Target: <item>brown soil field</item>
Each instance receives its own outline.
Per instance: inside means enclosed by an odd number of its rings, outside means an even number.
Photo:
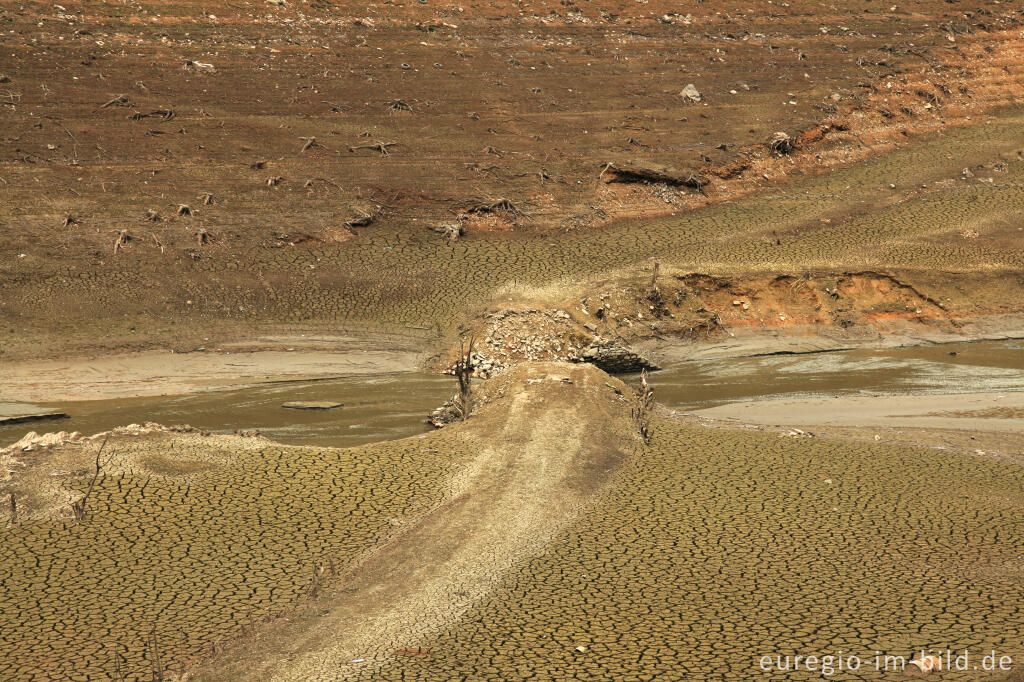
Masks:
[[[3,359],[201,344],[204,337],[243,338],[257,325],[307,322],[348,329],[420,327],[451,331],[471,307],[507,284],[545,284],[566,276],[586,279],[650,255],[684,267],[718,265],[732,270],[837,266],[850,249],[870,253],[859,265],[954,270],[1019,267],[1005,241],[1018,237],[1004,215],[954,231],[986,237],[983,263],[939,234],[912,233],[922,247],[939,240],[934,259],[876,257],[878,235],[920,200],[920,182],[947,180],[972,167],[968,203],[1002,190],[978,185],[1012,148],[1016,130],[947,142],[939,178],[935,158],[907,160],[928,166],[853,178],[871,204],[858,206],[833,183],[801,179],[865,158],[888,157],[906,147],[952,126],[982,123],[986,111],[1019,101],[1024,70],[1019,8],[921,0],[892,6],[856,1],[839,12],[825,3],[775,3],[754,10],[745,3],[520,2],[503,9],[486,4],[288,2],[6,4],[0,8],[0,131],[0,268]],[[746,244],[833,221],[810,237],[818,250],[780,258],[759,246],[712,259],[693,257],[692,247],[716,238],[740,217]],[[664,164],[702,177],[698,188],[655,182],[612,182],[607,163]],[[622,229],[614,220],[656,215],[710,217],[684,243],[637,223]],[[811,183],[802,192],[828,191],[797,218],[775,194],[792,179]],[[759,191],[763,219],[699,209]],[[610,242],[565,260],[608,225],[638,245]],[[869,234],[844,229],[844,217],[880,208]],[[766,144],[778,130],[796,140],[792,152],[777,157]],[[429,228],[454,222],[469,234],[453,246]],[[702,93],[698,104],[679,95],[690,82]]]

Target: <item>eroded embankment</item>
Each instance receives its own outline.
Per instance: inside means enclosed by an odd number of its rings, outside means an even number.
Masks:
[[[284,447],[259,438],[218,437],[159,431],[111,438],[102,456],[102,473],[88,497],[83,518],[77,520],[70,504],[89,488],[100,439],[14,454],[7,489],[24,502],[0,544],[0,621],[4,643],[0,651],[0,673],[6,676],[148,674],[154,665],[168,672],[209,657],[246,632],[249,637],[214,660],[213,678],[230,679],[257,676],[301,679],[336,678],[341,664],[361,657],[370,668],[455,620],[513,566],[533,555],[586,505],[635,447],[625,386],[592,367],[548,364],[520,368],[482,387],[473,420],[426,436],[344,450]]]
[[[609,371],[638,371],[647,363],[720,355],[740,356],[782,352],[808,352],[849,348],[1024,336],[1024,316],[1015,313],[1014,292],[1020,287],[1016,273],[973,275],[946,275],[941,279],[918,272],[842,271],[792,271],[775,274],[734,276],[663,269],[656,264],[629,275],[587,284],[583,296],[510,299],[480,315],[470,327],[479,341],[475,352],[479,375],[488,376],[518,362],[538,360],[588,360]],[[439,355],[438,366],[450,366],[452,353]],[[984,296],[968,297],[963,292],[984,290]]]

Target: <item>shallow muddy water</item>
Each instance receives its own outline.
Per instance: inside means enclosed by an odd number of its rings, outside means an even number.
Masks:
[[[675,410],[693,410],[747,400],[802,397],[1004,391],[1024,390],[1024,342],[1000,341],[911,347],[885,350],[858,350],[824,353],[724,359],[681,363],[650,374],[650,382],[658,401]],[[628,377],[628,384],[637,385],[639,378]]]
[[[282,443],[342,447],[410,436],[432,430],[425,422],[426,415],[452,395],[455,383],[452,377],[421,373],[399,373],[393,375],[268,384],[239,390],[172,397],[122,399],[39,405],[40,411],[55,410],[69,413],[71,418],[13,425],[0,428],[0,444],[7,445],[30,431],[78,431],[89,434],[131,423],[154,421],[165,424],[185,423],[219,433],[258,428],[265,436]],[[1024,390],[1024,342],[1004,341],[927,346],[885,350],[866,350],[712,360],[682,363],[651,374],[650,379],[658,401],[675,410],[685,411],[747,400],[842,395],[877,395]],[[300,410],[281,407],[290,401],[328,401],[342,403],[340,407],[324,410]],[[624,379],[635,385],[640,379],[633,375]]]
[[[86,401],[61,404],[40,404],[41,411],[56,410],[68,413],[71,418],[18,424],[0,428],[0,444],[9,445],[31,430],[39,432],[65,430],[91,434],[122,425],[152,421],[168,425],[184,423],[218,433],[231,433],[236,429],[258,429],[267,437],[282,443],[344,447],[411,436],[432,429],[424,420],[428,413],[449,398],[455,390],[453,377],[421,373],[401,373],[374,377],[353,377],[329,380],[273,383],[237,390],[179,396]],[[308,410],[284,408],[281,404],[294,401],[330,401],[344,404],[334,409]]]

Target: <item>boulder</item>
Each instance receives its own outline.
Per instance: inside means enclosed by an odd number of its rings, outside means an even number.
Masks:
[[[680,95],[685,101],[697,103],[702,101],[702,95],[694,85],[691,83],[685,86],[680,93]]]

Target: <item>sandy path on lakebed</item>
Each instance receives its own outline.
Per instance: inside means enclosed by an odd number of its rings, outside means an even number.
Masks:
[[[777,426],[861,426],[977,430],[981,431],[1024,432],[1024,392],[982,392],[923,395],[851,396],[764,400],[735,403],[691,412],[696,416],[719,420],[733,420],[753,424]]]
[[[630,424],[626,386],[591,366],[542,363],[513,369],[487,388],[492,405],[483,405],[470,421],[460,425],[463,435],[479,447],[478,455],[451,480],[445,502],[392,541],[373,552],[339,581],[345,588],[317,605],[319,614],[297,628],[278,622],[263,637],[215,662],[199,679],[339,680],[367,674],[392,658],[396,651],[412,650],[426,637],[455,622],[514,566],[540,551],[558,530],[575,519],[637,445]]]
[[[423,354],[412,350],[380,348],[325,350],[296,347],[293,351],[283,347],[279,350],[214,351],[179,353],[163,350],[100,357],[19,362],[3,366],[0,390],[5,401],[32,403],[192,394],[200,391],[243,387],[277,381],[293,381],[413,371],[421,364]]]

